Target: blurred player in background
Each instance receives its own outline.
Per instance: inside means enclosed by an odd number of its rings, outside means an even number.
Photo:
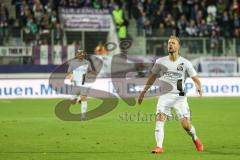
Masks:
[[[97,55],[107,55],[108,53],[108,52],[105,46],[102,41],[99,41],[99,42],[95,49],[94,48],[94,53]]]
[[[76,54],[76,58],[72,60],[68,63],[68,70],[67,79],[70,79],[74,86],[85,87],[85,88],[79,91],[81,92],[77,95],[72,97],[72,104],[76,104],[79,103],[81,104],[81,108],[82,118],[86,118],[85,117],[87,110],[87,95],[89,88],[87,88],[85,84],[86,78],[86,76],[88,73],[95,74],[95,73],[92,69],[90,62],[85,58],[86,54],[87,53],[83,50],[78,50]]]
[[[186,75],[190,76],[194,82],[198,92],[201,98],[202,94],[201,83],[194,68],[190,61],[184,58],[179,55],[180,43],[179,38],[175,36],[171,36],[168,41],[168,51],[169,55],[161,58],[157,59],[152,69],[152,73],[149,78],[145,86],[138,99],[138,103],[141,104],[144,97],[144,95],[154,82],[160,73],[164,74],[160,76],[159,80],[169,83],[174,88],[166,94],[159,96],[157,107],[156,116],[156,122],[155,137],[157,145],[152,151],[152,153],[162,153],[163,151],[164,127],[165,122],[168,116],[171,116],[171,108],[174,108],[178,116],[181,121],[182,126],[191,137],[196,147],[197,151],[203,151],[203,146],[200,140],[197,136],[194,126],[191,124],[190,117],[191,116],[186,96],[184,90],[184,84],[187,77]],[[162,69],[165,68],[165,71]]]

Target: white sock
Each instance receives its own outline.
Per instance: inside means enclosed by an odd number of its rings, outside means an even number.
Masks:
[[[87,112],[87,101],[81,101],[81,113],[83,114]]]
[[[193,125],[190,130],[187,130],[187,133],[191,136],[193,140],[196,140],[198,138],[196,134],[196,131]]]
[[[158,147],[162,148],[164,136],[164,126],[165,122],[163,121],[156,121],[155,136],[156,142]]]

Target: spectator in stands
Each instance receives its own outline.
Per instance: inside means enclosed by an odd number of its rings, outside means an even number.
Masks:
[[[29,33],[34,36],[38,33],[38,27],[36,23],[32,17],[30,16],[29,15],[27,22],[25,31]]]
[[[200,10],[199,5],[197,4],[195,4],[193,8],[192,10],[191,8],[190,17],[188,18],[192,19],[197,20],[197,15]]]
[[[11,3],[13,5],[15,5],[16,17],[18,19],[20,19],[22,15],[23,11],[22,6],[23,0],[12,0]]]
[[[212,3],[207,7],[207,11],[208,15],[212,15],[214,19],[216,18],[217,14],[217,8],[215,4],[213,3]]]
[[[186,32],[188,36],[194,37],[198,36],[198,28],[196,24],[195,20],[191,19],[189,24],[188,24],[186,28]],[[196,44],[196,41],[189,41],[189,48],[190,52],[196,53],[196,52],[198,48],[198,44]]]
[[[124,13],[122,9],[118,4],[116,4],[114,10],[112,12],[113,18],[116,25],[116,29],[117,29],[118,36],[120,39],[124,39],[127,38],[127,27],[126,20],[124,16]]]
[[[57,14],[57,12],[56,11],[52,11],[50,19],[52,26],[55,26],[56,24],[59,20]]]
[[[235,37],[240,37],[240,15],[239,17],[237,12],[235,12],[234,15],[233,20],[234,34]]]
[[[219,22],[222,27],[221,32],[221,36],[228,37],[232,36],[231,35],[232,28],[231,21],[230,17],[227,11],[226,10],[222,13],[224,14],[220,17],[220,22]]]
[[[54,26],[55,26],[54,31],[54,43],[57,44],[61,45],[62,44],[63,32],[61,28],[61,26],[59,22],[56,22]]]
[[[153,17],[153,18],[152,22],[153,20],[152,24],[153,32],[158,31],[159,27],[161,22],[163,22],[163,15],[160,9],[156,11],[155,10]]]
[[[180,13],[180,14],[184,14],[184,8],[182,2],[182,0],[178,0],[177,2],[177,6],[178,10]]]
[[[190,18],[190,16],[192,12],[192,11],[194,8],[194,0],[187,0],[184,2],[186,3],[182,5],[186,6],[184,8],[184,14],[188,17]]]
[[[0,41],[0,45],[3,45],[4,41],[8,41],[8,35],[9,37],[8,29],[9,13],[8,9],[6,7],[3,3],[0,3],[0,38],[1,36]]]
[[[19,12],[21,16],[25,14],[23,13],[27,10],[30,10],[31,9],[28,4],[26,0],[23,0],[19,9],[20,11]]]
[[[164,23],[160,23],[158,31],[156,34],[157,36],[162,37],[166,36],[165,28]]]
[[[104,9],[108,9],[109,8],[109,4],[107,0],[102,0],[102,8]]]
[[[145,12],[147,16],[149,16],[153,15],[153,14],[157,8],[156,4],[151,0],[146,0],[144,3],[144,12]]]
[[[239,0],[233,0],[232,4],[230,10],[231,8],[232,13],[236,13],[235,12],[239,15],[240,15],[240,2],[237,1]]]
[[[159,31],[161,21],[162,23],[162,18],[159,11],[155,11],[154,15],[152,17],[152,27],[151,25],[152,29],[152,33],[153,31],[152,35],[160,34],[158,33]]]
[[[128,17],[128,19],[132,19],[132,12],[134,0],[125,0],[127,13]]]
[[[44,14],[43,7],[42,8],[41,4],[34,4],[33,9],[34,17],[36,20],[36,22],[39,26],[40,24]]]
[[[116,6],[115,0],[110,0],[109,5],[108,4],[110,12],[112,13],[113,9],[114,11],[115,4]]]
[[[186,30],[187,24],[187,20],[185,15],[181,15],[180,19],[177,23],[178,33],[180,37],[185,36],[186,36]]]
[[[44,5],[44,10],[49,14],[51,14],[53,12],[53,8],[54,8],[52,5],[51,1],[48,1],[46,5]]]
[[[207,26],[210,34],[213,30],[218,32],[219,31],[219,27],[215,17],[214,18],[213,14],[209,14],[207,18]]]
[[[198,24],[199,34],[200,37],[205,37],[209,35],[209,34],[207,26],[205,19],[201,19],[201,21],[199,25]]]
[[[52,26],[50,18],[48,13],[45,13],[42,19],[41,24],[41,28],[45,30],[47,30],[51,29]]]
[[[171,8],[172,13],[172,17],[173,16],[175,20],[179,19],[181,14],[181,11],[180,11],[177,3],[174,3],[172,9]]]
[[[137,35],[139,36],[143,35],[143,25],[142,14],[142,10],[141,3],[138,2],[138,0],[134,0],[133,2],[132,15],[135,20],[137,29]]]
[[[27,22],[28,17],[33,15],[31,13],[31,12],[29,8],[30,7],[25,7],[27,8],[24,8],[23,12],[20,18],[21,26],[24,27],[25,27],[25,26]]]
[[[164,21],[164,18],[167,13],[167,12],[164,5],[162,4],[160,4],[159,7],[154,13],[153,18],[154,16],[153,23],[153,27],[154,29],[158,29],[158,28],[160,24],[160,23]]]
[[[217,14],[221,17],[226,9],[227,9],[227,4],[228,6],[227,2],[229,1],[223,0],[218,0],[217,5],[216,3],[217,10]]]
[[[40,38],[42,43],[45,44],[50,44],[51,42],[51,30],[53,27],[53,23],[52,25],[51,20],[48,13],[46,12],[43,17],[41,21],[40,28],[41,26],[40,33]]]
[[[148,35],[152,35],[152,26],[150,17],[148,17],[146,12],[144,12],[142,13],[142,17],[143,25],[147,36]]]
[[[198,28],[195,22],[196,21],[192,19],[191,21],[190,19],[190,23],[189,23],[186,28],[186,32],[189,36],[196,37],[198,34]]]
[[[203,10],[199,9],[198,11],[197,9],[196,17],[195,18],[197,25],[200,24],[202,19],[204,19],[205,16],[204,15]]]
[[[37,9],[42,10],[43,10],[43,7],[39,0],[35,0],[33,6],[32,10],[33,10],[34,13]]]
[[[38,33],[38,26],[32,16],[33,15],[29,15],[27,18],[26,24],[24,26],[24,35],[25,43],[30,44],[34,44]]]
[[[210,53],[213,55],[219,55],[218,51],[219,45],[219,38],[216,31],[214,30],[212,30],[210,40]]]
[[[97,9],[101,9],[102,7],[101,1],[99,0],[93,0],[93,8]]]
[[[176,34],[176,30],[177,26],[176,28],[176,23],[174,19],[170,13],[168,13],[166,17],[164,18],[165,30],[166,28],[165,32],[166,30],[166,36],[175,35]]]

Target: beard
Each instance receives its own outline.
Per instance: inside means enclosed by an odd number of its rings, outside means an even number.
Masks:
[[[170,54],[174,54],[176,51],[173,49],[168,49],[168,53]]]

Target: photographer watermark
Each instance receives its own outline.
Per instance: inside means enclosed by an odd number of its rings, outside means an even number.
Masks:
[[[85,114],[74,114],[70,112],[70,108],[72,104],[70,100],[64,100],[58,103],[55,108],[55,112],[56,116],[62,120],[69,121],[84,121],[93,119],[101,116],[107,113],[112,111],[117,105],[119,100],[117,96],[111,93],[82,85],[80,86],[66,84],[65,80],[68,74],[69,65],[71,62],[71,60],[68,61],[56,68],[56,69],[51,75],[49,79],[49,84],[57,93],[62,94],[75,95],[79,95],[85,90],[87,90],[87,96],[102,100],[102,103],[98,105],[95,109],[89,111]],[[114,89],[118,91],[118,96],[126,103],[130,106],[136,106],[136,98],[140,95],[136,88],[139,86],[144,86],[148,78],[130,78],[126,75],[131,72],[138,72],[139,70],[135,67],[139,65],[138,63],[129,63],[126,55],[127,51],[131,46],[132,42],[128,40],[121,41],[119,46],[121,51],[118,55],[113,55],[110,67],[111,69],[110,78],[111,78]],[[155,83],[156,86],[160,86],[153,92],[148,92],[145,97],[153,97],[165,94],[172,90],[173,86],[167,82],[161,81],[158,78]],[[98,75],[101,70],[102,64],[101,62],[102,60],[93,55],[88,55],[88,59],[93,59],[92,63],[100,64],[96,71],[96,76],[91,77],[91,81],[95,81]],[[142,70],[147,69],[153,64],[151,63],[145,63],[141,62],[140,64],[143,66]],[[116,49],[116,44],[112,43],[107,43],[106,46],[112,49]],[[82,63],[76,64],[75,65],[72,70],[84,65]],[[167,70],[165,66],[160,66],[162,73],[166,72]],[[119,78],[123,82],[121,87],[119,89]],[[114,79],[118,76],[118,80]]]
[[[154,113],[146,113],[139,111],[137,112],[132,113],[128,112],[123,112],[118,115],[118,117],[120,121],[131,122],[154,122],[156,119],[156,114]]]
[[[128,122],[156,122],[156,113],[147,113],[139,111],[137,112],[123,112],[118,115],[118,119],[121,121]],[[166,120],[169,121],[175,120],[178,121],[182,118],[180,117],[176,114],[170,114],[172,115],[168,115]]]

